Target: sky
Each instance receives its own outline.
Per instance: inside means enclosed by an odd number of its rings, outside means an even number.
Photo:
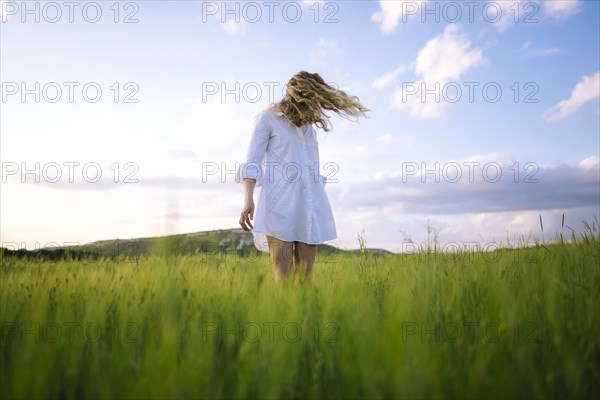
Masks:
[[[243,203],[243,186],[235,180],[235,167],[245,160],[255,116],[284,94],[286,82],[298,71],[318,72],[327,82],[357,97],[370,111],[366,118],[348,120],[332,114],[330,132],[318,131],[321,173],[329,178],[325,188],[334,214],[338,237],[328,244],[346,249],[358,248],[358,234],[365,236],[368,246],[399,252],[425,245],[434,233],[443,249],[458,249],[477,245],[488,249],[576,233],[600,217],[600,2],[577,0],[553,1],[320,1],[210,2],[176,1],[16,2],[0,1],[0,77],[1,241],[2,247],[29,249],[237,227]]]

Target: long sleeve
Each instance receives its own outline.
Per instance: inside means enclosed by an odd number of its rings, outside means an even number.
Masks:
[[[255,119],[254,131],[249,145],[246,157],[246,161],[240,164],[237,170],[236,177],[236,182],[243,183],[243,179],[246,178],[255,179],[257,182],[257,186],[262,186],[262,178],[264,173],[262,165],[262,161],[267,149],[271,131],[271,127],[266,113],[262,112]]]

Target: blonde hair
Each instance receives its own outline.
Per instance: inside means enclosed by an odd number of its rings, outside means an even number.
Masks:
[[[286,94],[282,100],[269,106],[266,111],[277,111],[283,113],[285,117],[295,125],[299,127],[306,124],[315,124],[325,131],[329,131],[329,117],[323,110],[332,111],[343,117],[353,116],[357,117],[365,114],[369,110],[360,104],[358,97],[352,96],[327,84],[319,74],[300,71],[288,81]]]

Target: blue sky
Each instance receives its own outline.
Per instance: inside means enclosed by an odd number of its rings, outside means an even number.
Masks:
[[[364,230],[368,245],[401,252],[407,233],[416,244],[426,242],[428,222],[439,230],[440,243],[495,243],[540,237],[539,214],[543,216],[546,239],[559,231],[563,212],[568,225],[581,232],[582,223],[600,216],[599,70],[600,6],[596,1],[516,1],[424,2],[428,10],[439,9],[439,17],[424,12],[419,1],[225,2],[153,1],[118,2],[118,17],[113,2],[77,2],[69,23],[69,9],[61,2],[26,2],[30,14],[23,13],[23,2],[1,2],[1,75],[2,245],[32,248],[55,243],[84,243],[103,239],[142,237],[236,227],[243,201],[242,188],[229,172],[245,157],[255,114],[280,97],[286,81],[300,69],[320,73],[327,81],[357,96],[371,111],[368,118],[354,122],[332,116],[333,132],[318,132],[323,173],[337,180],[326,187],[336,220],[338,239],[331,243],[343,248],[357,248],[356,235]],[[68,101],[69,87],[63,82],[73,82],[73,102]],[[98,86],[102,92],[96,103],[91,101]],[[87,100],[81,90],[86,83],[90,94]],[[421,88],[433,91],[422,99]],[[57,86],[63,95],[54,102]],[[23,87],[33,92],[21,98]],[[221,87],[231,91],[222,98]],[[454,22],[456,9],[463,15]],[[459,88],[463,95],[453,103]],[[498,88],[503,92],[493,103]]]

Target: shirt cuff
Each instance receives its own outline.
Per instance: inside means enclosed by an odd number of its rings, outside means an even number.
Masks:
[[[262,182],[262,177],[263,173],[261,164],[256,162],[246,162],[239,165],[236,174],[236,182],[242,183],[245,178],[253,179],[257,181],[259,187]]]

